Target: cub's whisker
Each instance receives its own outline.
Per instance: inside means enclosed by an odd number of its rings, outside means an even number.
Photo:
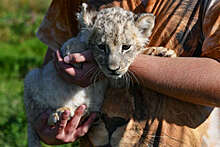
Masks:
[[[134,79],[137,83],[139,86],[140,84],[139,80],[136,76],[132,71],[128,70],[128,71],[130,74],[132,79]]]

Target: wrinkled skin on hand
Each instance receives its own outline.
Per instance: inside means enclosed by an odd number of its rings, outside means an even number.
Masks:
[[[71,143],[75,141],[80,137],[85,135],[88,131],[92,123],[95,119],[96,118],[96,114],[94,113],[92,113],[89,117],[84,123],[80,124],[80,121],[83,115],[86,108],[86,106],[85,105],[81,105],[81,106],[77,108],[73,117],[69,120],[68,121],[70,113],[69,111],[65,111],[62,115],[62,117],[60,121],[54,126],[48,126],[48,125],[47,121],[50,113],[50,111],[48,111],[42,114],[41,115],[36,122],[34,127],[42,141],[47,144],[54,145],[58,145],[62,144]]]
[[[68,55],[68,57],[66,57],[63,59],[60,54],[59,51],[56,52],[54,61],[55,67],[59,74],[61,78],[70,83],[73,83],[78,85],[82,87],[86,87],[90,85],[93,81],[92,76],[93,78],[94,73],[98,71],[98,67],[93,58],[92,54],[90,50],[87,50],[81,53],[76,53]],[[76,68],[71,65],[71,64],[75,64],[78,63],[82,63],[82,68]],[[65,62],[64,60],[65,58]]]

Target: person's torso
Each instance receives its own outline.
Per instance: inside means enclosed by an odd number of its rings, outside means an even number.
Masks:
[[[102,114],[98,124],[91,128],[86,140],[81,142],[83,147],[95,145],[100,146],[123,146],[127,147],[132,146],[201,146],[206,146],[211,138],[215,144],[216,134],[210,137],[209,125],[213,121],[212,116],[216,116],[220,114],[213,113],[213,108],[191,104],[168,97],[147,89],[140,88],[138,84],[128,91],[124,89],[109,89],[106,95],[102,110]],[[119,6],[125,9],[133,11],[136,13],[142,13],[146,12],[153,13],[156,17],[156,23],[151,38],[149,46],[163,46],[177,51],[178,55],[187,57],[196,56],[200,56],[203,41],[202,26],[202,21],[206,8],[206,4],[214,0],[125,0],[88,0],[89,4],[97,8],[102,7],[106,7]],[[45,43],[52,49],[57,49],[68,39],[77,34],[77,22],[74,16],[81,3],[87,0],[53,0],[46,16],[38,31],[38,38]],[[218,130],[218,126],[214,125],[210,128]]]
[[[92,144],[98,146],[123,146],[127,147],[132,146],[197,146],[207,145],[206,143],[208,136],[207,132],[210,114],[213,110],[213,108],[187,103],[152,91],[148,89],[139,88],[135,85],[129,92],[124,89],[120,90],[110,89],[106,95],[106,98],[103,107],[101,118],[98,125],[94,126],[90,131],[89,138]],[[175,0],[167,1],[159,0],[155,2],[154,0],[147,0],[143,1],[137,0],[123,0],[119,1],[106,1],[105,6],[110,7],[114,5],[122,7],[125,9],[134,11],[136,13],[150,12],[156,16],[156,23],[151,38],[149,46],[161,46],[172,49],[177,51],[178,56],[198,57],[201,53],[203,38],[201,27],[201,22],[205,8],[205,1],[199,0]],[[101,0],[90,0],[91,4],[97,2],[95,6],[99,7],[103,4]]]

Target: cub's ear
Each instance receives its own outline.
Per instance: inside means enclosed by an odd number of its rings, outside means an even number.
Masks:
[[[86,3],[82,3],[81,10],[79,13],[76,13],[77,19],[79,23],[80,26],[78,27],[83,28],[91,28],[94,24],[95,18],[96,20],[97,11],[93,10],[88,10],[88,5]]]
[[[135,24],[138,29],[145,35],[143,36],[149,37],[151,35],[153,27],[154,27],[155,21],[155,16],[153,14],[149,13],[143,13],[135,16],[137,16],[137,17],[135,21]]]

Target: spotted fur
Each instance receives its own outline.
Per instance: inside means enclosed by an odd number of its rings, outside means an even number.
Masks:
[[[130,65],[138,54],[148,51],[147,54],[167,56],[175,56],[175,52],[170,52],[165,48],[145,48],[145,46],[149,41],[148,37],[149,37],[153,28],[155,17],[151,14],[146,13],[140,14],[135,14],[118,7],[108,8],[102,10],[98,12],[96,11],[87,11],[87,4],[83,4],[81,12],[77,14],[80,24],[81,30],[77,37],[72,38],[65,43],[61,49],[62,54],[64,57],[70,53],[81,52],[87,49],[92,49],[94,57],[98,64],[101,71],[105,74],[109,81],[113,81],[122,78],[127,72]],[[104,97],[105,90],[107,86],[106,80],[100,81],[97,83],[86,88],[82,88],[76,85],[64,82],[58,75],[51,61],[41,69],[37,69],[33,70],[26,76],[24,86],[24,99],[29,122],[28,127],[28,142],[30,147],[40,146],[39,139],[34,130],[32,125],[39,114],[44,110],[49,108],[55,110],[51,115],[48,122],[51,124],[57,123],[60,119],[61,114],[66,110],[69,110],[73,116],[75,110],[79,105],[86,104],[89,112],[94,111],[99,111]],[[103,136],[98,140],[91,138],[93,142],[97,142],[96,146],[99,146],[100,141],[103,142],[107,136]],[[127,122],[120,119],[116,119],[118,124],[122,126]]]
[[[78,19],[81,25],[85,29],[90,30],[90,36],[88,42],[90,48],[92,49],[94,57],[103,73],[108,77],[116,79],[120,78],[127,72],[128,68],[133,61],[136,56],[146,50],[145,45],[148,43],[150,35],[154,25],[155,17],[151,14],[147,13],[139,14],[135,14],[131,11],[127,11],[119,7],[107,8],[100,11],[98,13],[93,11],[88,12],[86,8],[88,6],[85,4],[83,4],[82,12],[78,15]],[[81,21],[83,17],[85,20]]]

